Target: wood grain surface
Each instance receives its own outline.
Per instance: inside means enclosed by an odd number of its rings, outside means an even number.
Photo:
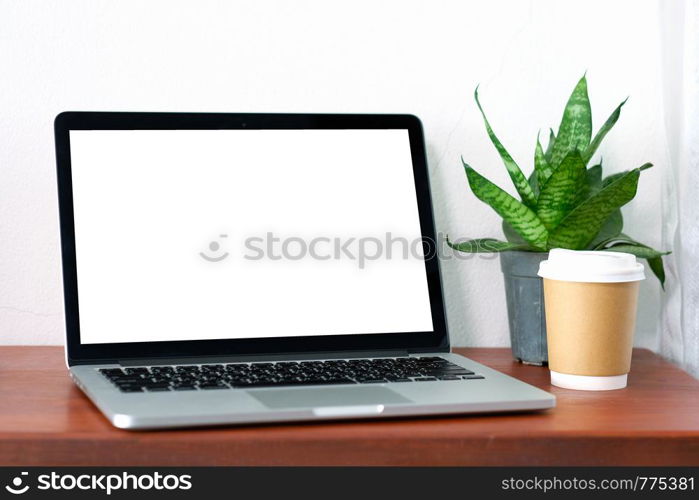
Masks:
[[[362,421],[213,428],[169,431],[133,432],[114,429],[69,379],[61,347],[35,346],[0,346],[0,465],[179,465],[614,465],[699,465],[699,381],[647,350],[635,350],[627,389],[595,393],[551,387],[547,368],[520,365],[512,360],[509,349],[455,349],[462,354],[557,395],[557,408],[542,413]]]

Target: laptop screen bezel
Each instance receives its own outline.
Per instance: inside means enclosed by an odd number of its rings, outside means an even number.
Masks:
[[[67,358],[69,364],[104,363],[127,359],[284,355],[331,352],[373,351],[443,352],[449,350],[449,345],[438,257],[435,245],[436,239],[422,126],[420,120],[412,115],[303,114],[192,113],[91,112],[63,112],[54,119],[65,313]],[[80,338],[79,304],[75,242],[70,145],[70,130],[173,130],[178,129],[214,130],[227,129],[408,129],[421,232],[426,255],[425,266],[434,332],[402,332],[265,338],[82,344]]]

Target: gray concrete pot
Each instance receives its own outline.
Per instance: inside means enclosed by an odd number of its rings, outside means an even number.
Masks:
[[[543,286],[542,279],[537,274],[540,262],[547,259],[548,253],[542,252],[532,252],[511,251],[499,253],[501,268],[504,276],[509,326],[513,357],[523,363],[541,366],[548,363],[544,305]]]

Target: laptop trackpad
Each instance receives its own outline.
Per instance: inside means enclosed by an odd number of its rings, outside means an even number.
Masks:
[[[307,388],[251,390],[246,392],[271,409],[294,408],[318,408],[341,407],[345,408],[359,406],[411,403],[412,401],[387,388],[372,386],[364,387]]]

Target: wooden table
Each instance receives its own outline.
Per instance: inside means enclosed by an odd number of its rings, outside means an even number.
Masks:
[[[456,349],[462,354],[557,395],[557,408],[543,413],[277,425],[148,432],[132,432],[114,429],[70,381],[65,368],[62,347],[0,347],[0,465],[161,465],[613,465],[699,465],[699,381],[647,350],[635,350],[628,389],[605,392],[574,391],[551,387],[546,369],[513,363],[509,349]]]

